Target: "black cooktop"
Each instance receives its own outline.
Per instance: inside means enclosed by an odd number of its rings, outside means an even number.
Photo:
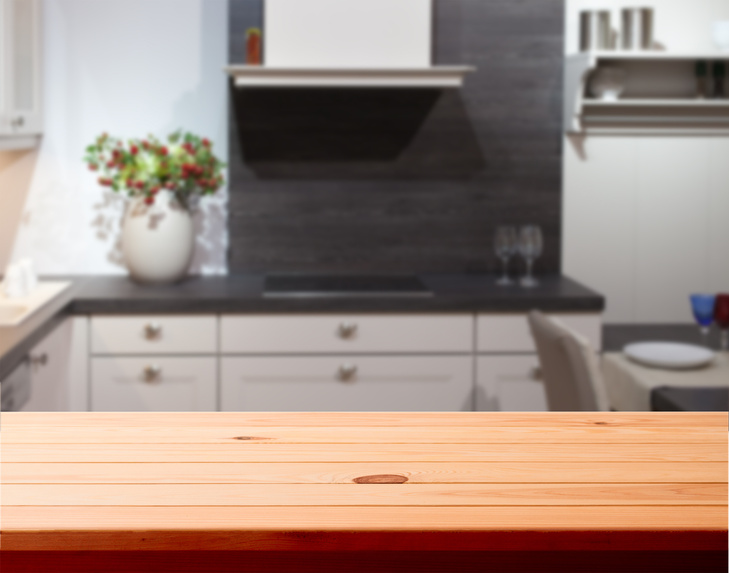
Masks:
[[[265,278],[264,297],[271,298],[296,297],[426,297],[434,295],[417,276],[410,275],[270,275]]]

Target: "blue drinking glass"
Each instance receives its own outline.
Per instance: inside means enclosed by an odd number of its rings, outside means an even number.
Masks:
[[[709,328],[714,320],[714,311],[716,299],[715,295],[695,294],[690,296],[692,309],[695,319],[699,326],[704,338],[705,343],[708,343]]]

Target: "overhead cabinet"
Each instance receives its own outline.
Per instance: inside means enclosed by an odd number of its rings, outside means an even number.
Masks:
[[[41,0],[0,0],[0,149],[19,149],[37,146],[42,129],[41,75]]]
[[[467,74],[476,69],[469,66],[433,66],[433,0],[286,0],[264,0],[264,66],[232,65],[225,69],[239,88],[460,88]]]

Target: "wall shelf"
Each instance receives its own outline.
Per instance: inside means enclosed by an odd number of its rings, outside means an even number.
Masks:
[[[694,97],[696,86],[694,66],[697,61],[729,61],[729,53],[686,53],[606,51],[576,54],[567,57],[565,66],[564,131],[569,134],[602,134],[639,133],[651,134],[665,132],[692,134],[717,134],[724,135],[729,133],[729,99],[699,99]],[[588,84],[591,74],[600,67],[606,65],[622,67],[627,71],[626,88],[622,98],[615,101],[599,100],[588,96]]]
[[[470,66],[435,66],[428,68],[390,69],[333,69],[277,68],[262,66],[233,65],[225,68],[237,88],[285,88],[289,87],[301,88],[305,87],[318,88],[461,88],[467,74],[475,72],[477,68]]]
[[[720,100],[704,99],[671,99],[667,98],[645,99],[620,99],[616,101],[606,101],[586,98],[582,101],[584,106],[607,107],[698,107],[702,108],[711,107],[729,107],[729,99]]]

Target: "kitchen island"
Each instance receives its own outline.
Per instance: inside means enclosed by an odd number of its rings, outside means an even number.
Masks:
[[[6,413],[2,419],[2,573],[21,571],[268,571],[442,571],[656,571],[727,571],[727,413],[235,413]]]

